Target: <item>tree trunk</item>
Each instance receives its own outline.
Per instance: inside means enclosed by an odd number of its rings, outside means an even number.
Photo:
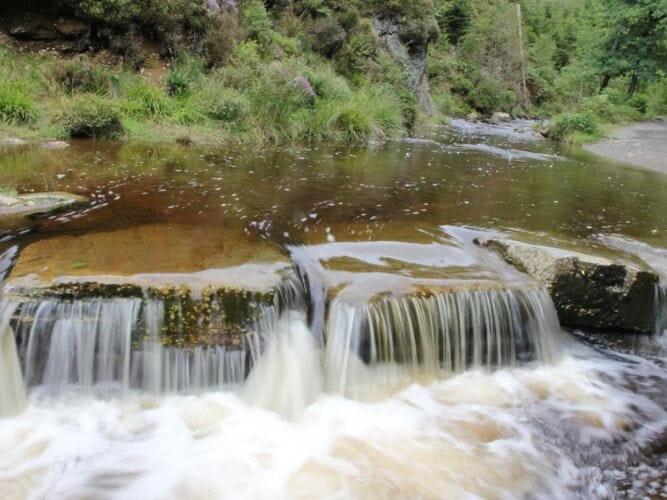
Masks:
[[[606,89],[611,79],[611,76],[608,74],[604,74],[601,82],[599,92],[601,92]]]
[[[630,96],[634,95],[637,90],[639,81],[638,78],[637,72],[636,71],[632,73],[632,76],[629,84],[627,94],[628,92],[628,96]]]
[[[520,59],[521,65],[522,87],[524,111],[528,112],[529,104],[529,99],[527,86],[526,82],[525,59],[523,43],[522,16],[521,5],[517,3],[517,11],[518,33],[519,41]]]

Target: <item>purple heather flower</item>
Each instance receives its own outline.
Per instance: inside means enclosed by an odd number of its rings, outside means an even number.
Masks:
[[[205,7],[209,10],[213,12],[218,12],[220,9],[220,5],[218,4],[218,0],[204,0]]]
[[[316,94],[311,85],[308,79],[302,76],[298,76],[290,83],[301,90],[307,95],[312,98],[316,97]]]

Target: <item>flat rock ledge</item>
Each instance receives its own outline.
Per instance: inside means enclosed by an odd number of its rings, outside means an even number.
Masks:
[[[659,277],[653,270],[628,262],[622,262],[595,255],[553,247],[530,244],[511,240],[488,239],[476,240],[477,244],[497,252],[508,263],[545,285],[549,291],[556,308],[561,324],[565,326],[652,334],[657,331],[661,308],[658,299]]]
[[[25,219],[37,215],[55,212],[84,202],[88,199],[82,196],[70,193],[62,192],[46,192],[42,193],[37,193],[23,194],[14,196],[0,195],[0,223]]]
[[[166,346],[191,347],[203,345],[224,346],[230,348],[240,347],[255,321],[262,317],[262,305],[271,305],[279,302],[281,283],[290,276],[291,268],[286,263],[262,264],[249,263],[224,269],[214,269],[192,273],[141,274],[129,276],[105,276],[59,277],[52,280],[43,280],[34,274],[10,279],[5,283],[4,298],[23,305],[28,305],[51,300],[66,301],[142,299],[142,311],[151,303],[162,303],[164,308],[164,320],[161,333],[162,343]]]

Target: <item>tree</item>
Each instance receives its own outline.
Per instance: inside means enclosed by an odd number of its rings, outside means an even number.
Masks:
[[[611,78],[630,75],[628,90],[629,95],[634,94],[642,82],[654,80],[663,71],[667,68],[667,3],[663,0],[610,0],[610,24],[612,28],[600,63],[604,70],[600,89],[606,88]]]

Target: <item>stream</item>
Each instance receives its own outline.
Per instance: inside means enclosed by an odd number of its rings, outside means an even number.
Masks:
[[[87,202],[62,211],[0,226],[0,282],[33,279],[133,277],[142,292],[17,299],[8,287],[0,295],[0,443],[0,499],[411,498],[667,498],[667,315],[657,318],[654,336],[561,327],[550,294],[526,275],[475,243],[481,237],[504,235],[542,244],[566,241],[569,248],[644,261],[662,275],[657,297],[666,308],[667,242],[667,176],[611,163],[579,150],[560,148],[533,136],[530,123],[518,122],[499,127],[458,121],[425,137],[360,147],[314,146],[183,146],[74,141],[68,149],[48,150],[29,145],[0,148],[0,186],[14,186],[20,193],[62,191],[86,196]],[[233,306],[250,317],[232,340],[220,332],[231,320],[226,297],[217,297],[192,318],[179,317],[175,339],[161,336],[174,325],[173,300],[150,295],[147,283],[172,283],[199,291],[176,304],[180,311],[203,299],[222,268],[251,299]]]

